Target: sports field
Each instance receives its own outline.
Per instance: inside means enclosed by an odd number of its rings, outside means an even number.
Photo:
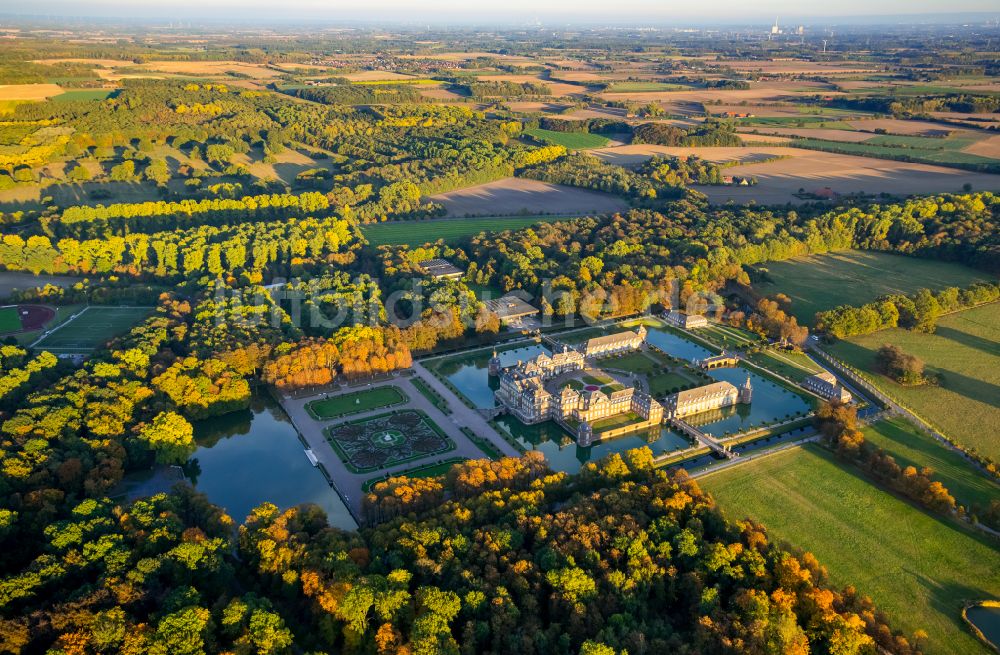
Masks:
[[[1000,424],[1000,302],[948,315],[940,319],[935,334],[927,334],[900,329],[887,330],[838,342],[827,349],[833,354],[859,369],[869,372],[877,385],[956,441],[1000,461],[1000,440],[997,435]],[[880,346],[887,343],[895,345],[925,361],[925,372],[937,377],[938,384],[913,387],[905,387],[873,372],[875,354]]]
[[[4,334],[21,330],[21,322],[17,307],[12,306],[10,307],[4,307],[0,308],[0,334]]]
[[[361,232],[371,245],[405,245],[416,246],[442,239],[448,242],[486,232],[518,229],[542,222],[551,222],[563,220],[572,220],[573,217],[533,216],[508,216],[504,217],[484,217],[460,219],[446,219],[427,221],[410,221],[375,224],[362,226]]]
[[[143,307],[89,306],[33,344],[37,348],[47,350],[55,354],[66,353],[85,353],[100,347],[110,339],[125,332],[151,312],[153,308]]]
[[[408,400],[406,394],[396,386],[386,386],[356,391],[307,403],[305,408],[315,419],[330,419],[400,404]]]
[[[921,629],[929,635],[924,652],[930,655],[985,654],[990,652],[964,628],[959,614],[965,599],[996,597],[1000,592],[1000,570],[995,549],[982,537],[951,522],[930,515],[872,485],[817,446],[807,446],[750,462],[706,477],[698,482],[715,497],[720,507],[732,521],[749,516],[765,524],[773,541],[795,545],[813,553],[828,570],[833,586],[853,585],[888,614],[893,625],[911,635]]]
[[[526,134],[546,143],[557,145],[561,145],[570,150],[578,150],[604,147],[609,143],[609,139],[600,135],[581,132],[561,132],[537,128],[524,131]]]
[[[977,281],[988,281],[988,276],[973,269],[957,264],[871,251],[854,250],[822,254],[763,264],[771,281],[754,285],[756,289],[766,295],[784,293],[792,299],[792,312],[801,324],[814,325],[815,314],[843,304],[860,305],[874,300],[881,295],[892,293],[912,294],[922,288],[937,290],[952,286],[965,287]]]

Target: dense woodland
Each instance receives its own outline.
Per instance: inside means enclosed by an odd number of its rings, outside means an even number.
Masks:
[[[230,517],[189,489],[128,503],[110,499],[128,472],[187,461],[194,449],[193,422],[247,408],[256,384],[292,391],[409,368],[415,355],[499,333],[500,321],[477,300],[474,288],[528,291],[547,316],[597,319],[677,306],[766,274],[767,261],[856,247],[966,263],[1000,273],[999,196],[982,192],[833,208],[710,207],[686,185],[721,183],[719,166],[693,158],[656,157],[631,170],[521,137],[539,119],[425,101],[414,84],[351,84],[333,77],[323,86],[274,85],[267,91],[205,81],[128,80],[107,100],[15,104],[0,125],[0,189],[80,182],[94,202],[64,207],[51,203],[0,215],[0,266],[3,270],[87,276],[74,286],[21,290],[10,299],[20,302],[153,304],[153,315],[79,365],[8,343],[0,353],[0,651],[62,655],[97,653],[258,653],[654,655],[660,653],[919,653],[921,638],[895,633],[878,609],[851,589],[833,590],[815,557],[773,545],[760,525],[727,522],[686,475],[654,470],[647,449],[586,466],[578,476],[553,473],[537,458],[465,462],[443,479],[394,479],[377,485],[364,500],[368,525],[356,534],[330,528],[318,507],[259,507],[248,517]],[[425,196],[515,175],[624,196],[629,211],[464,238],[417,247],[371,246],[359,228],[365,223],[429,218],[442,211]],[[843,336],[897,324],[932,330],[937,313],[997,298],[995,286],[981,285],[827,312],[819,323],[830,335]],[[826,407],[819,417],[831,448],[933,511],[949,513],[955,500],[925,472],[903,469],[859,440],[854,417]],[[545,129],[631,134],[632,142],[682,146],[738,145],[732,124],[714,121],[692,128],[595,120],[540,122]],[[778,298],[731,308],[730,320],[775,339],[802,344],[807,334]],[[0,62],[0,82],[11,83],[85,74],[78,66]],[[250,175],[250,161],[271,164],[291,149],[317,162],[289,183]],[[213,55],[277,66],[310,58],[251,40]],[[465,81],[449,76],[474,98],[547,96],[545,84]],[[150,58],[148,47],[58,44],[50,54]],[[419,262],[444,256],[467,272],[461,280],[426,280]],[[136,184],[152,190],[157,199],[131,203],[103,195],[103,183]],[[45,177],[55,164],[66,164],[68,181]],[[502,66],[501,60],[484,56],[462,66]],[[905,353],[889,353],[886,366],[905,367]],[[371,52],[373,44],[347,41],[344,49]],[[191,48],[186,60],[210,56]]]

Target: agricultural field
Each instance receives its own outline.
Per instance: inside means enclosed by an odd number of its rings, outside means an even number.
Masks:
[[[312,417],[321,420],[330,419],[392,406],[404,403],[408,401],[406,394],[396,386],[384,386],[376,388],[361,390],[309,402],[304,406]]]
[[[953,286],[964,287],[978,281],[988,281],[988,276],[973,269],[957,264],[871,251],[840,251],[821,255],[814,255],[777,262],[769,262],[762,266],[767,272],[767,282],[755,284],[757,290],[767,296],[782,292],[792,300],[791,311],[802,324],[813,325],[816,312],[824,311],[843,304],[858,305],[870,302],[883,295],[893,293],[911,294],[922,288],[937,290]]]
[[[960,610],[967,599],[992,597],[1000,591],[1000,570],[995,566],[996,552],[986,539],[949,521],[932,516],[877,487],[819,447],[812,445],[780,453],[699,479],[699,484],[715,497],[720,508],[733,521],[749,516],[765,525],[773,541],[792,544],[813,553],[827,569],[834,586],[853,585],[889,615],[893,625],[911,634],[922,629],[929,635],[924,650],[929,655],[986,654],[990,651],[970,634],[961,622]]]
[[[879,387],[954,440],[996,460],[1000,458],[1000,442],[997,438],[997,427],[1000,423],[1000,302],[948,315],[940,319],[935,334],[926,334],[896,328],[841,341],[829,347],[829,352],[859,369],[869,372]],[[888,342],[925,361],[925,373],[937,377],[937,383],[914,387],[905,387],[874,373],[874,357],[878,348]]]
[[[1000,176],[923,163],[897,161],[793,147],[775,145],[735,147],[698,147],[690,148],[649,145],[632,145],[595,149],[591,153],[610,163],[626,166],[635,166],[655,155],[685,156],[692,155],[714,162],[742,162],[727,169],[726,175],[757,178],[758,184],[750,187],[728,186],[700,186],[695,188],[717,205],[731,201],[738,203],[781,204],[806,202],[798,194],[800,190],[811,192],[829,187],[835,194],[906,195],[949,192],[960,194],[967,183],[974,190],[1000,191]],[[772,135],[743,134],[748,140],[780,138]],[[960,159],[972,156],[960,151],[939,151],[955,153]],[[858,144],[836,143],[838,147]],[[879,147],[860,144],[866,148]]]
[[[79,89],[77,90],[68,90],[52,98],[55,102],[85,101],[88,100],[104,100],[114,95],[117,90],[109,89]]]
[[[934,472],[933,479],[941,482],[960,504],[984,506],[995,500],[1000,500],[1000,484],[975,468],[963,455],[946,446],[901,417],[894,417],[864,428],[864,434],[866,441],[884,450],[893,456],[900,466],[930,467]]]
[[[558,185],[522,178],[506,178],[497,181],[465,188],[428,197],[429,201],[443,204],[449,217],[496,215],[527,215],[550,214],[564,215],[613,213],[626,210],[629,204],[615,196],[588,190]]]
[[[792,143],[796,147],[834,152],[850,155],[861,155],[876,158],[906,157],[914,161],[935,164],[953,164],[986,165],[1000,164],[999,160],[961,151],[973,143],[959,139],[952,140],[923,137],[894,137],[886,136],[868,140],[861,143],[837,143],[809,138],[797,139]]]
[[[609,84],[605,91],[619,93],[646,92],[673,91],[690,90],[692,86],[682,84],[652,81],[617,81]]]
[[[609,139],[601,135],[581,132],[562,132],[537,128],[524,131],[526,134],[548,144],[561,145],[570,150],[579,150],[604,147],[608,145]]]
[[[126,331],[150,313],[153,308],[143,307],[88,306],[57,328],[45,335],[34,344],[36,348],[47,350],[55,354],[66,353],[85,353],[96,349],[112,338]]]
[[[14,101],[18,100],[35,101],[45,100],[63,93],[63,89],[59,85],[55,84],[40,83],[38,84],[22,84],[0,85],[0,101]]]
[[[518,229],[542,222],[552,222],[572,219],[572,218],[553,216],[501,216],[458,219],[442,219],[426,221],[391,222],[360,226],[360,230],[370,245],[405,245],[416,246],[442,239],[446,242],[451,242],[484,232],[489,232]]]

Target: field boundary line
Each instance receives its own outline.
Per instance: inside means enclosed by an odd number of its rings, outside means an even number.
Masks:
[[[70,324],[90,309],[91,305],[88,304],[77,313],[72,315],[66,320],[54,327],[50,330],[43,332],[42,336],[41,336],[28,346],[32,348],[34,347],[46,338],[55,332]]]
[[[823,359],[860,387],[872,394],[889,409],[907,419],[919,429],[932,437],[944,446],[963,457],[978,472],[989,479],[995,479],[997,475],[987,470],[985,466],[945,433],[937,428],[933,423],[923,418],[904,403],[885,391],[873,380],[869,379],[868,375],[843,362],[833,355],[814,345],[811,349]]]

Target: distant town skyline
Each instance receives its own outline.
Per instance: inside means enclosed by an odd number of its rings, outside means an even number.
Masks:
[[[94,0],[83,4],[67,0],[40,0],[31,4],[3,10],[0,14],[51,17],[145,19],[231,19],[243,22],[256,19],[312,20],[328,22],[345,21],[365,21],[456,22],[484,19],[514,23],[528,23],[536,19],[554,23],[568,23],[601,20],[617,24],[638,20],[651,20],[660,23],[771,23],[775,17],[790,24],[807,20],[841,17],[878,17],[930,15],[945,12],[950,15],[968,12],[1000,13],[994,0],[960,0],[943,7],[938,0],[846,0],[818,5],[805,5],[795,0],[766,0],[752,3],[728,2],[694,3],[658,0],[632,0],[626,12],[601,0],[551,0],[544,4],[533,0],[507,0],[499,5],[493,2],[452,0],[370,0],[365,2],[328,0],[288,0],[278,3],[268,0],[145,0],[139,4],[131,0]]]

